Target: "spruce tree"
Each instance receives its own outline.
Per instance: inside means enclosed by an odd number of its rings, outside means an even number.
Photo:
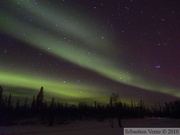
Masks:
[[[35,109],[36,107],[36,101],[35,96],[34,94],[33,99],[31,105],[31,109]]]
[[[43,88],[42,86],[36,98],[36,104],[38,109],[39,109],[43,107],[44,99],[44,93]]]
[[[10,108],[11,106],[11,101],[12,103],[11,98],[11,92],[10,94],[7,101],[7,107]]]
[[[2,99],[3,101],[3,89],[1,85],[0,88],[0,106],[2,106],[2,101],[3,103]]]
[[[25,111],[27,107],[27,97],[26,95],[24,106]]]

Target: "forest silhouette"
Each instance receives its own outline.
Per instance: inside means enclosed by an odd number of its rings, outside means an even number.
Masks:
[[[173,118],[180,119],[180,100],[172,102],[165,103],[160,105],[149,106],[145,105],[144,101],[141,100],[137,103],[131,101],[131,104],[124,103],[118,100],[119,98],[118,94],[113,93],[109,98],[109,104],[102,104],[95,101],[93,105],[88,103],[84,101],[77,104],[77,105],[65,103],[65,104],[59,102],[55,102],[55,97],[48,103],[44,98],[44,89],[45,88],[41,87],[37,95],[33,97],[31,104],[27,103],[27,96],[23,104],[20,104],[20,100],[18,98],[15,104],[12,101],[12,96],[10,92],[9,96],[3,96],[3,88],[4,87],[0,86],[0,126],[23,125],[30,125],[43,124],[51,126],[64,124],[68,124],[70,120],[71,121],[87,119],[95,119],[99,121],[103,121],[107,118],[109,120],[111,127],[114,127],[113,120],[118,119],[119,127],[123,127],[122,122],[124,119],[135,118],[156,117]]]

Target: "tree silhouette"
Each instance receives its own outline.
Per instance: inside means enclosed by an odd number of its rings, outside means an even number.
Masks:
[[[19,98],[16,103],[15,109],[18,111],[19,111],[20,105],[20,103]]]
[[[27,107],[27,96],[26,96],[24,105],[24,109],[28,108]]]
[[[10,94],[7,101],[7,107],[10,108],[11,106],[11,101],[12,103],[11,98],[11,92]]]
[[[54,114],[55,110],[55,102],[53,97],[49,107],[48,116],[49,114],[48,120],[48,124],[49,126],[53,126],[54,125],[55,115],[54,117],[55,112]]]
[[[116,117],[118,121],[119,127],[122,127],[122,123],[123,111],[123,107],[121,102],[118,102],[119,96],[118,94],[112,93],[112,95],[110,97],[110,113],[111,117],[110,122],[112,129],[114,127],[113,122],[113,118]]]
[[[0,88],[0,108],[2,105],[3,100],[2,102],[3,99],[3,89],[1,85]]]
[[[118,102],[119,95],[118,94],[112,93],[112,94],[110,98],[110,100],[112,105],[116,105]]]
[[[35,96],[34,94],[33,99],[31,104],[31,108],[33,111],[36,107],[36,101]]]
[[[44,99],[44,94],[43,87],[41,87],[41,88],[38,94],[37,93],[36,101],[37,109],[41,109],[43,107]]]
[[[114,111],[116,108],[116,107],[118,100],[118,96],[119,98],[118,94],[112,93],[112,95],[110,97],[110,107],[109,114],[110,112],[110,117],[109,121],[112,128],[114,127],[114,120],[113,120],[115,116],[113,115],[115,114]],[[119,119],[118,118],[118,120],[119,120]]]
[[[123,121],[127,118],[144,118],[145,116],[150,117],[159,117],[180,118],[180,100],[168,103],[161,104],[148,107],[142,100],[136,103],[131,100],[131,104],[129,105],[125,103],[120,102],[118,94],[112,93],[109,100],[109,104],[105,105],[105,106],[95,101],[93,106],[84,101],[79,103],[78,105],[72,105],[67,103],[63,104],[58,101],[56,104],[54,97],[50,102],[46,102],[44,98],[44,90],[42,86],[37,95],[34,96],[32,102],[31,107],[29,107],[26,96],[25,103],[21,105],[18,98],[16,103],[11,102],[13,98],[11,93],[7,96],[3,96],[3,89],[0,85],[0,98],[1,102],[0,109],[0,125],[8,125],[17,124],[18,120],[23,120],[21,124],[38,124],[36,123],[48,124],[49,126],[53,126],[56,124],[66,124],[68,120],[72,120],[94,118],[101,121],[104,119],[108,118],[112,129],[114,126],[114,119],[118,119],[119,127],[123,127]]]
[[[50,108],[52,108],[52,110],[55,106],[55,104],[54,97],[53,97],[50,104]]]

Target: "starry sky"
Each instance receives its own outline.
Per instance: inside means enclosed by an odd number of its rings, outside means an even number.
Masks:
[[[159,102],[170,101],[180,99],[180,53],[179,38],[180,34],[179,27],[180,21],[179,17],[180,13],[178,0],[115,0],[26,0],[0,0],[0,85],[2,85],[6,94],[12,93],[13,97],[24,98],[27,96],[31,98],[38,92],[42,85],[44,88],[46,98],[56,98],[65,101],[73,102],[85,100],[93,101],[106,102],[111,93],[118,93],[120,98],[125,102],[142,99],[149,102]]]

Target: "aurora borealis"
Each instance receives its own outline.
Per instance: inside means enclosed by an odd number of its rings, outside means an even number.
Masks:
[[[0,85],[14,89],[28,90],[28,94],[32,89],[38,91],[41,86],[45,87],[45,92],[50,95],[61,98],[76,99],[91,99],[100,101],[104,98],[108,97],[112,92],[118,93],[122,99],[130,100],[145,99],[159,101],[165,101],[180,98],[180,75],[179,71],[180,67],[180,49],[178,36],[180,35],[178,29],[178,2],[170,1],[134,1],[136,0],[124,1],[116,0],[111,2],[107,0],[98,1],[68,0],[56,0],[52,1],[48,0],[30,0],[26,1],[22,0],[13,0],[9,1],[1,0],[0,25],[0,29],[1,33],[0,38],[1,43],[0,46]],[[23,93],[18,93],[18,96],[27,96]],[[34,90],[29,96],[32,97]],[[15,90],[11,93],[17,94]]]

